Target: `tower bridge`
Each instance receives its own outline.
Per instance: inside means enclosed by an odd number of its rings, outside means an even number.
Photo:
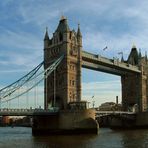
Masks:
[[[50,38],[47,31],[46,32],[44,40],[44,66],[45,68],[49,66],[49,61],[55,58],[62,53],[66,54],[63,61],[61,65],[65,66],[58,66],[57,72],[59,76],[56,80],[56,95],[55,97],[57,101],[56,103],[59,104],[61,108],[66,108],[68,102],[79,101],[81,100],[81,67],[99,71],[121,76],[122,92],[122,106],[126,112],[130,106],[131,107],[137,104],[140,112],[144,112],[143,111],[147,110],[148,104],[147,99],[148,93],[147,89],[148,63],[147,56],[143,57],[141,56],[141,52],[138,53],[137,48],[133,46],[127,60],[123,60],[119,61],[120,60],[114,58],[112,59],[91,53],[86,52],[83,48],[82,43],[82,35],[79,24],[77,31],[73,30],[70,30],[67,19],[63,17],[60,21],[58,26],[52,37]],[[45,100],[45,108],[47,108],[48,104],[52,104],[54,93],[51,80],[53,79],[52,74],[45,83],[45,95],[46,93]],[[49,90],[47,93],[46,89]]]
[[[12,100],[22,96],[38,85],[40,82],[44,81],[44,112],[46,115],[48,109],[52,107],[58,107],[60,111],[69,109],[69,105],[75,102],[79,103],[82,101],[81,94],[81,69],[84,68],[100,71],[116,75],[121,76],[122,92],[122,106],[124,111],[128,111],[128,108],[133,106],[136,104],[139,112],[143,112],[147,111],[148,105],[148,85],[147,81],[148,75],[148,60],[146,54],[143,58],[140,51],[138,53],[137,48],[133,46],[127,60],[112,59],[91,53],[87,52],[83,49],[82,42],[82,35],[79,24],[77,31],[71,30],[65,17],[62,17],[52,37],[49,37],[47,29],[46,31],[44,41],[44,62],[42,63],[29,73],[22,78],[10,85],[0,90],[0,103],[5,102],[7,103]],[[65,117],[63,111],[61,117],[61,122],[63,123]],[[73,117],[68,115],[71,120],[70,126],[72,124],[76,117],[72,118]],[[44,66],[44,71],[37,73],[42,65]],[[16,114],[16,112],[11,113],[12,110],[9,110],[9,114]],[[12,96],[12,95],[18,91],[18,95]],[[32,113],[26,110],[26,115]],[[0,114],[7,113],[2,110]],[[26,83],[28,85],[21,89]],[[34,84],[31,80],[35,80]],[[52,119],[56,122],[57,119]],[[89,114],[85,114],[86,117]],[[42,123],[42,118],[40,119]],[[75,116],[75,114],[72,115]]]

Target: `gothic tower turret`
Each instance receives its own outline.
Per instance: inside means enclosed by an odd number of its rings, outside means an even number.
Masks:
[[[53,102],[55,101],[56,102],[54,105],[62,109],[62,108],[66,109],[69,102],[80,101],[81,99],[81,65],[82,61],[81,57],[82,43],[82,37],[79,26],[77,32],[74,31],[76,30],[70,30],[67,19],[63,16],[62,16],[60,20],[57,28],[53,34],[53,38],[49,39],[48,47],[44,45],[44,58],[46,59],[44,65],[45,69],[50,65],[52,61],[56,59],[62,55],[64,55],[64,59],[63,60],[53,74],[50,75],[45,83],[45,98],[45,108],[48,108],[48,106],[53,106]],[[48,41],[47,33],[45,36]]]

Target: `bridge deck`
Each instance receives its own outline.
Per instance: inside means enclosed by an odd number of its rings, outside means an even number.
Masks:
[[[58,110],[50,110],[36,109],[0,109],[0,116],[37,116],[52,115],[56,115],[58,112]]]
[[[59,112],[58,111],[57,109],[53,110],[54,109],[50,110],[52,109],[45,110],[41,109],[0,109],[0,116],[35,116],[33,115],[38,116],[51,115],[55,115]],[[129,115],[133,115],[137,114],[135,112],[131,112],[117,111],[96,111],[96,116],[105,115],[109,115],[113,114],[111,115],[115,114],[113,115],[117,114],[115,115],[119,114],[122,115],[120,114],[125,115],[123,114]]]
[[[136,113],[134,112],[120,111],[96,111],[96,117],[104,116],[111,115],[136,115]]]

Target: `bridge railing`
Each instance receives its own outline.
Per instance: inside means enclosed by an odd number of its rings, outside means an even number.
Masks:
[[[56,108],[54,109],[46,109],[48,110],[41,109],[37,109],[39,108],[35,109],[16,109],[2,108],[4,109],[0,109],[0,112],[57,112],[60,110]]]

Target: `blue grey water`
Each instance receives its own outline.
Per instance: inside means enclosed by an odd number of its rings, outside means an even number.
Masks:
[[[148,129],[146,130],[112,130],[108,128],[101,128],[99,131],[98,135],[71,135],[61,136],[63,135],[57,136],[43,136],[33,137],[31,133],[31,128],[17,127],[12,128],[10,127],[0,127],[0,148],[148,148]]]

